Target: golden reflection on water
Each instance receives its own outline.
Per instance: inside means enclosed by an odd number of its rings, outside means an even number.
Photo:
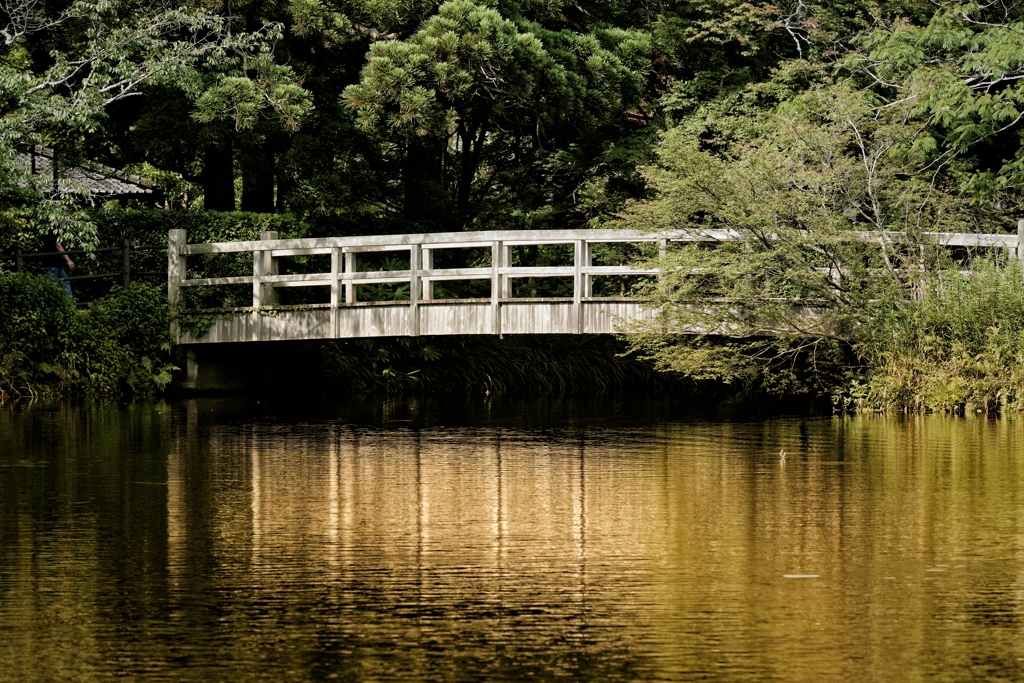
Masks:
[[[103,575],[111,570],[103,548],[117,534],[95,519],[74,518],[71,506],[43,514],[15,461],[33,455],[31,442],[0,439],[19,453],[0,455],[0,492],[19,490],[19,502],[0,508],[6,548],[0,550],[0,635],[19,634],[0,648],[0,666],[43,661],[56,633],[75,634],[74,647],[113,672],[188,670],[213,677],[381,680],[396,678],[537,678],[780,680],[1024,679],[1024,426],[1017,420],[850,418],[791,419],[749,423],[660,421],[640,427],[606,427],[598,420],[551,429],[522,429],[506,426],[372,428],[332,421],[217,421],[192,400],[167,427],[165,488],[136,486],[96,475],[111,494],[162,501],[163,535],[144,534],[147,543],[161,546],[143,563],[148,579],[127,585],[135,595],[133,649],[112,658],[126,618],[107,606]],[[74,624],[54,625],[53,614],[74,613]],[[61,542],[74,542],[79,555],[60,550]],[[66,453],[55,461],[66,470],[73,457]],[[74,475],[52,485],[74,487]],[[40,562],[39,548],[56,553]]]
[[[1024,562],[1021,437],[1018,423],[927,419],[835,419],[757,424],[668,424],[641,435],[592,430],[561,439],[503,430],[357,431],[339,426],[274,434],[262,430],[212,429],[200,448],[186,439],[176,445],[214,459],[225,479],[210,478],[200,493],[222,503],[206,523],[227,563],[235,549],[248,548],[256,590],[278,593],[301,576],[346,584],[358,573],[360,590],[389,605],[371,640],[397,629],[414,644],[424,635],[403,628],[419,608],[428,612],[440,646],[457,650],[457,635],[473,624],[485,645],[567,648],[584,643],[592,652],[653,676],[715,675],[716,671],[785,678],[892,674],[905,666],[932,673],[947,666],[972,668],[974,651],[959,640],[970,631],[1006,648],[996,666],[1021,673],[1020,623]],[[819,579],[786,579],[785,575],[819,575]]]

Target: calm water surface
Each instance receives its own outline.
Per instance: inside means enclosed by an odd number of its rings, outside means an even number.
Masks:
[[[185,680],[497,680],[520,679],[798,681],[1024,680],[1024,424],[1017,420],[846,418],[721,419],[677,404],[640,400],[565,403],[500,401],[301,404],[201,398],[168,405],[0,408],[0,681],[88,680],[118,677]]]

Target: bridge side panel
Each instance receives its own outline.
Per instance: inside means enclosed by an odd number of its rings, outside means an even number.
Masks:
[[[644,309],[638,301],[616,301],[612,302],[598,301],[583,302],[583,332],[589,334],[604,334],[625,332],[630,322],[653,320],[657,314],[656,310]]]
[[[331,318],[329,309],[315,309],[306,311],[278,311],[272,316],[260,315],[258,320],[261,327],[261,340],[273,341],[317,339],[329,338],[331,334]]]
[[[392,305],[380,305],[344,307],[338,310],[339,330],[339,338],[351,338],[397,336],[406,336],[411,334],[412,330],[410,323],[410,306],[405,302]]]
[[[327,339],[332,337],[331,311],[325,308],[301,311],[278,310],[272,315],[237,314],[232,317],[218,318],[206,334],[197,338],[183,331],[182,344],[200,344],[239,342],[253,340],[253,324],[258,325],[259,340],[271,341]],[[572,302],[525,302],[502,302],[501,309],[503,334],[572,334],[577,332],[577,315]],[[419,307],[420,333],[424,335],[469,335],[492,334],[492,306],[489,302],[426,303]],[[339,338],[356,338],[406,336],[411,333],[410,308],[406,302],[382,305],[341,307],[337,310]],[[654,319],[656,311],[644,310],[638,302],[620,301],[583,301],[583,332],[589,334],[606,334],[624,331],[627,321]]]
[[[208,332],[197,337],[191,333],[184,330],[181,331],[180,343],[189,344],[225,343],[229,342],[250,341],[253,337],[253,317],[245,312],[229,317],[220,317],[214,321]]]
[[[501,305],[502,324],[501,329],[504,334],[572,334],[578,332],[578,320],[577,309],[572,302],[506,302]]]
[[[434,303],[419,306],[420,322],[421,326],[420,333],[424,335],[469,335],[492,334],[492,307],[489,302],[444,304]]]

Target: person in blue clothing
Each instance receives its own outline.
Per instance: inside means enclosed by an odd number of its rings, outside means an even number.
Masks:
[[[64,286],[67,296],[72,299],[74,298],[70,282],[66,279],[69,272],[73,272],[75,268],[74,262],[66,252],[56,233],[51,232],[44,239],[44,247],[42,251],[52,253],[44,259],[44,266],[46,270],[46,277],[59,281]]]

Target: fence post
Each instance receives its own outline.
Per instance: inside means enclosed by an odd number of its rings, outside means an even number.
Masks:
[[[19,246],[15,252],[15,269],[18,273],[22,272],[23,268],[23,251]]]
[[[421,248],[420,263],[421,269],[429,271],[433,269],[433,250],[425,247]],[[434,281],[428,277],[426,278],[421,278],[422,288],[421,300],[428,301],[433,300]]]
[[[410,336],[419,336],[420,332],[419,304],[420,294],[420,286],[419,265],[421,248],[421,244],[412,244],[410,247],[410,292],[409,296],[410,304],[409,314],[410,318]]]
[[[352,276],[356,269],[356,254],[353,252],[346,252],[344,255],[344,270],[348,278],[345,282],[345,304],[354,304],[356,301],[356,286]]]
[[[268,249],[262,252],[263,256],[263,261],[262,276],[278,275],[278,264],[276,259],[272,255],[272,251]],[[273,284],[264,284],[261,296],[262,305],[274,305],[277,301],[276,292]],[[274,240],[278,240],[278,231],[262,231],[260,234],[260,241]]]
[[[663,238],[658,240],[658,277],[659,287],[663,296],[666,292],[664,283],[665,281],[665,261],[667,254],[668,246],[667,248],[668,240]]]
[[[593,275],[587,273],[583,273],[582,278],[583,289],[582,294],[582,298],[589,298],[593,296]],[[583,268],[589,268],[593,265],[592,260],[592,246],[589,241],[583,241]]]
[[[501,335],[501,313],[500,309],[501,281],[500,269],[503,264],[503,243],[495,240],[492,244],[491,290],[492,334]]]
[[[182,229],[171,229],[168,233],[168,247],[167,251],[168,265],[168,280],[167,291],[171,314],[171,336],[174,343],[180,343],[180,326],[178,322],[178,316],[182,307],[180,283],[185,278],[186,270],[186,257],[180,253],[180,249],[187,243],[187,231]]]
[[[576,240],[574,243],[574,280],[573,299],[576,324],[576,334],[582,334],[584,330],[584,317],[582,301],[584,283],[583,280],[582,269],[585,257],[586,242],[582,240]]]
[[[512,292],[510,277],[508,274],[499,274],[500,286],[500,298],[511,298]],[[512,247],[502,243],[500,249],[501,256],[500,263],[500,268],[510,268],[512,264]]]
[[[123,259],[122,264],[123,286],[126,288],[130,286],[131,279],[130,272],[130,260],[131,244],[129,239],[125,238],[123,242]]]
[[[330,298],[330,314],[331,338],[339,338],[339,312],[338,308],[340,301],[340,284],[339,280],[343,257],[341,248],[335,246],[331,251],[331,275]]]
[[[1024,219],[1020,219],[1018,222],[1018,231],[1017,229],[1018,243],[1016,253],[1017,259],[1020,261],[1024,261]]]
[[[260,315],[260,309],[263,304],[264,285],[263,280],[265,260],[263,250],[259,249],[253,251],[252,301],[252,306],[251,319],[252,323],[251,336],[251,341],[260,341],[260,328],[261,324]]]

